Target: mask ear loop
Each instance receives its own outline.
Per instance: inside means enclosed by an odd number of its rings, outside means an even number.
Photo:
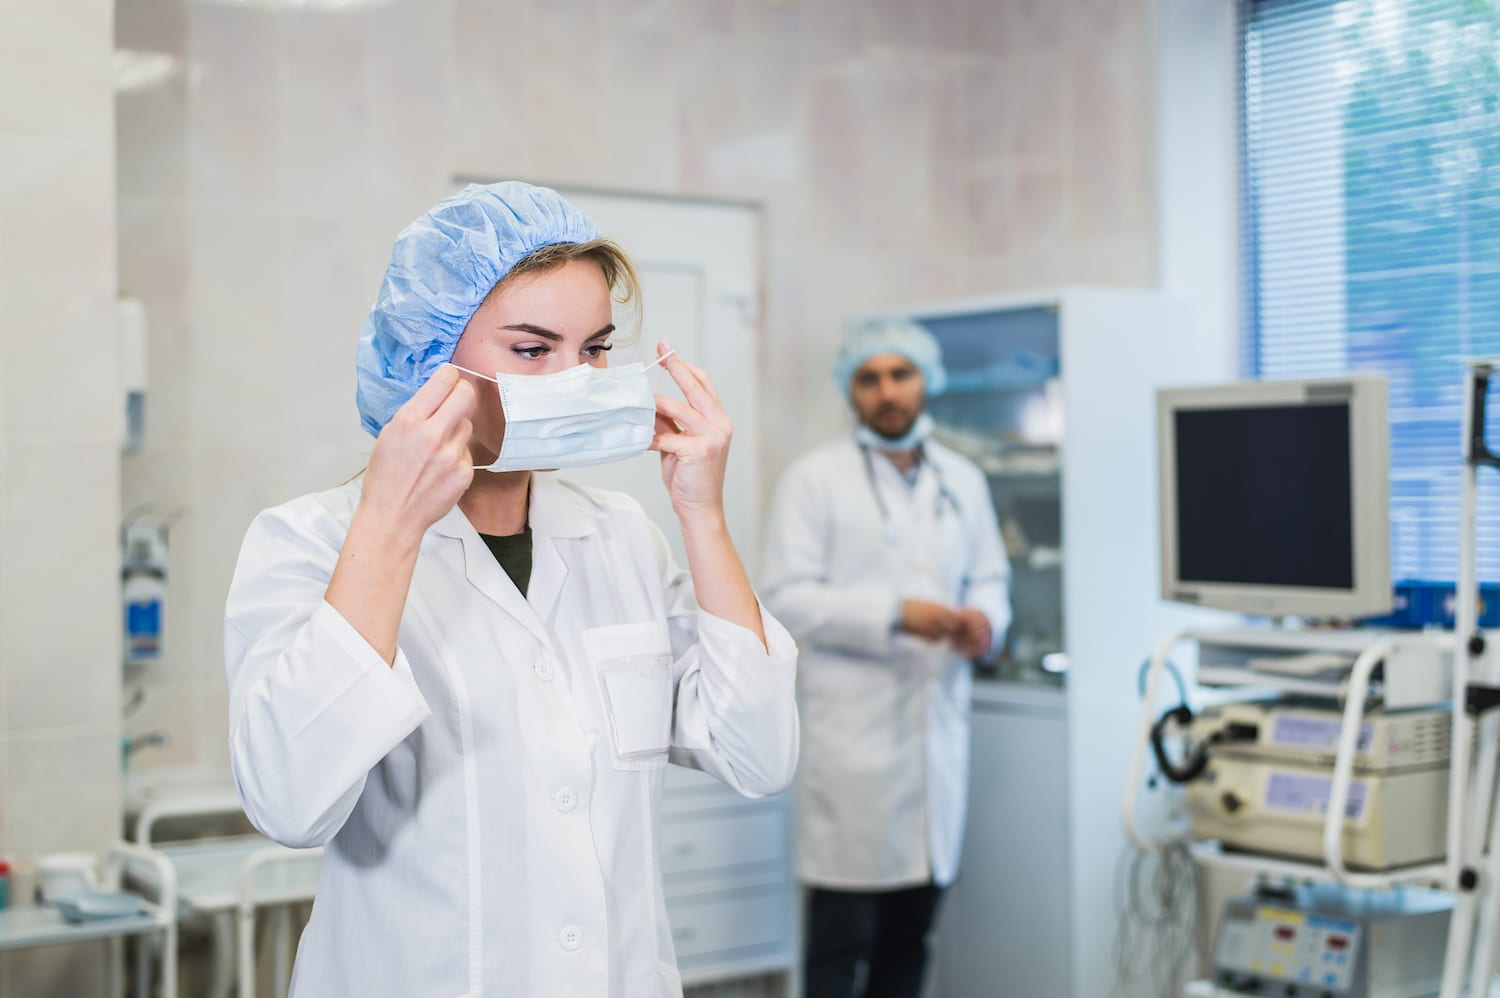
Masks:
[[[460,371],[482,379],[490,381],[498,385],[499,383],[497,379],[493,377],[485,375],[453,363],[449,361],[449,365]],[[483,470],[489,471],[492,465],[474,465],[472,469],[476,471]]]
[[[482,379],[490,381],[498,385],[498,381],[496,378],[474,371],[453,363],[449,360],[448,364],[460,371]]]

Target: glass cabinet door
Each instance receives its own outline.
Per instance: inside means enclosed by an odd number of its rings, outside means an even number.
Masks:
[[[1062,400],[1059,365],[1058,314],[1055,307],[1041,306],[915,317],[940,341],[949,381],[945,393],[928,401],[939,441],[974,461],[986,474],[1011,567],[1012,622],[1003,647],[994,661],[980,662],[981,675],[1016,681],[1057,684],[1067,664],[1063,649],[1061,495]]]

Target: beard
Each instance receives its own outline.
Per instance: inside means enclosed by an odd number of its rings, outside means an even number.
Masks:
[[[876,410],[869,419],[864,420],[865,425],[877,435],[892,441],[899,440],[910,431],[919,415],[919,411],[909,411],[896,406],[885,406]]]

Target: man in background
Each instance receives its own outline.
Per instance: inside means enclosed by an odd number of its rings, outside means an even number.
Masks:
[[[929,331],[907,320],[884,319],[851,324],[835,361],[833,375],[858,421],[853,433],[819,447],[790,465],[779,484],[768,523],[763,600],[800,643],[798,695],[803,741],[795,804],[796,872],[807,889],[805,984],[807,998],[916,998],[922,989],[930,932],[941,895],[956,875],[965,815],[972,661],[998,649],[1009,621],[1008,568],[985,475],[972,462],[932,439],[933,421],[924,406],[946,383],[939,346]]]

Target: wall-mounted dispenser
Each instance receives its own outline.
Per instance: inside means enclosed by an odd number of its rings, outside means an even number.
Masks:
[[[124,421],[121,453],[132,454],[143,446],[145,430],[145,400],[148,384],[148,331],[145,307],[139,300],[122,295],[116,303],[116,324],[120,363],[119,370],[124,403]]]
[[[136,513],[127,517],[122,529],[122,587],[124,636],[124,663],[129,666],[144,666],[160,661],[162,654],[165,598],[168,563],[168,535],[169,517],[151,513]]]

